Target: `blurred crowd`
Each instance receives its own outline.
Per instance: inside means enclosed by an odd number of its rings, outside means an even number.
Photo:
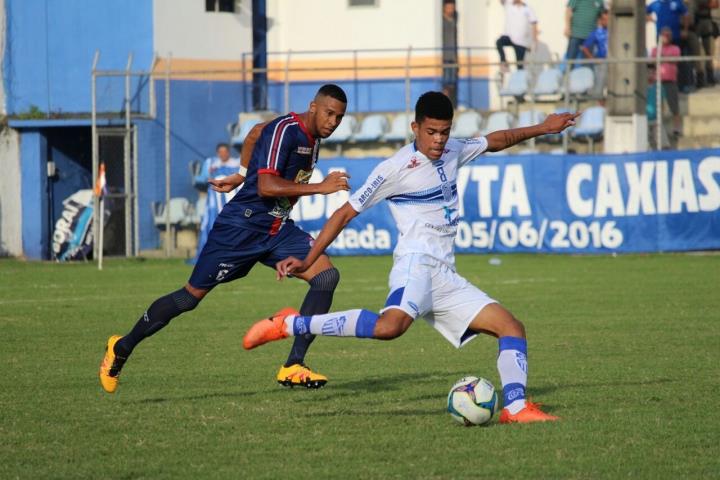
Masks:
[[[660,53],[665,56],[667,52],[675,52],[669,45],[676,46],[681,56],[712,56],[720,34],[720,0],[652,0],[646,4],[648,27],[653,28],[658,45],[662,46]],[[608,31],[610,2],[606,0],[568,0],[565,6],[564,32],[567,39],[566,60],[589,58],[606,58],[608,54]],[[505,48],[512,47],[516,61],[523,62],[527,52],[533,49],[537,44],[539,30],[537,17],[532,7],[523,0],[500,0],[505,9],[505,25],[503,34],[495,41],[504,73],[508,71]],[[677,83],[680,92],[689,93],[696,89],[715,85],[717,81],[712,60],[680,62],[677,66]],[[606,77],[606,65],[594,65],[595,75],[602,86]],[[663,35],[663,30],[668,30],[671,35]],[[521,62],[517,68],[524,68]]]

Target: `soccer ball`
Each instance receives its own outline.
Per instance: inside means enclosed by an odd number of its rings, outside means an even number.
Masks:
[[[498,398],[494,386],[487,379],[470,376],[461,379],[453,385],[449,393],[447,401],[447,409],[453,419],[466,426],[483,425],[489,423],[498,408]]]

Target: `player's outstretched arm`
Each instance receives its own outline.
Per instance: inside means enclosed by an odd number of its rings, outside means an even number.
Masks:
[[[258,192],[261,197],[279,197],[300,196],[318,194],[328,194],[343,190],[350,190],[347,180],[350,176],[345,172],[335,171],[329,173],[327,177],[320,183],[308,184],[297,183],[269,173],[263,173],[258,176]]]
[[[488,151],[492,152],[501,151],[525,140],[547,134],[559,133],[571,126],[575,124],[575,120],[581,113],[566,113],[552,114],[546,117],[545,121],[539,124],[527,127],[496,131],[491,133],[486,136],[488,143]]]
[[[359,213],[347,202],[336,211],[325,224],[312,246],[310,251],[304,260],[300,260],[294,257],[289,257],[281,261],[276,263],[277,279],[279,280],[292,273],[301,273],[308,269],[334,240],[344,228]]]

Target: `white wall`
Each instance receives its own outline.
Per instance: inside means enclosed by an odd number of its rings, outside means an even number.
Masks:
[[[378,7],[348,7],[348,0],[268,0],[268,17],[272,20],[268,35],[269,51],[304,50],[364,49],[377,48],[406,48],[411,44],[414,48],[435,47],[440,43],[441,29],[440,0],[378,0]]]
[[[154,0],[153,14],[154,18],[154,49],[161,57],[171,52],[175,58],[211,60],[240,60],[242,52],[252,52],[252,33],[251,0],[240,0],[241,8],[234,13],[205,11],[205,2],[200,0]]]
[[[7,128],[0,132],[0,156],[3,173],[0,177],[0,256],[18,256],[22,254],[22,233],[20,177],[19,136],[15,130]]]

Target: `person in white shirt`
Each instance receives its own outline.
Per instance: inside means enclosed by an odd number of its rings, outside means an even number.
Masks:
[[[498,368],[503,387],[504,408],[500,418],[501,423],[548,421],[558,419],[540,410],[538,405],[526,400],[525,389],[527,378],[527,344],[523,324],[497,302],[458,274],[455,269],[454,244],[459,218],[459,201],[457,191],[457,173],[459,168],[487,151],[499,151],[530,138],[562,131],[575,123],[576,113],[551,114],[543,123],[528,127],[493,132],[484,137],[461,140],[449,138],[453,115],[451,100],[441,92],[427,92],[418,99],[412,124],[416,140],[376,167],[362,186],[332,215],[319,234],[306,258],[302,261],[292,256],[276,264],[278,279],[305,271],[355,216],[383,200],[387,200],[399,232],[389,284],[390,290],[385,306],[379,314],[361,309],[303,317],[293,309],[287,308],[253,325],[243,338],[243,347],[250,349],[271,341],[306,333],[331,336],[348,336],[389,340],[402,335],[417,317],[423,317],[458,349],[480,333],[492,335],[499,339]]]
[[[530,50],[537,40],[538,35],[537,18],[533,9],[521,0],[500,0],[505,9],[505,25],[503,35],[498,38],[496,42],[496,46],[500,57],[502,71],[505,72],[509,71],[506,58],[504,51],[504,47],[509,46],[513,47],[518,65],[518,69],[523,69],[523,62],[527,50]]]

